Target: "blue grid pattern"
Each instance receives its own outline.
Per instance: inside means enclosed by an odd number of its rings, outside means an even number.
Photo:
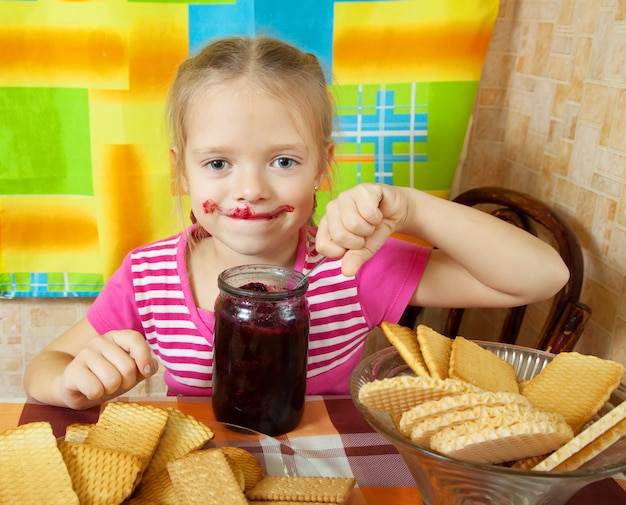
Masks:
[[[8,299],[26,297],[96,297],[103,287],[103,283],[82,284],[78,283],[74,280],[70,282],[67,273],[63,274],[63,283],[50,281],[48,273],[30,273],[27,282],[21,282],[16,279],[16,275],[11,273],[2,276],[2,282],[0,282],[0,298]],[[83,286],[84,290],[79,289]]]
[[[427,104],[415,104],[415,87],[413,83],[410,104],[395,104],[395,90],[388,90],[383,84],[376,93],[376,105],[367,105],[363,104],[363,86],[358,87],[358,103],[354,106],[338,106],[338,130],[334,135],[337,141],[346,144],[355,144],[359,155],[363,144],[370,143],[374,145],[375,161],[375,182],[393,184],[394,164],[403,163],[409,167],[410,172],[415,163],[427,162],[427,155],[422,152],[415,152],[415,143],[426,143],[428,136],[428,112],[416,112],[417,108],[421,111],[427,109]],[[408,145],[408,152],[401,152],[393,147],[400,143]],[[409,112],[398,112],[401,110],[409,110]],[[358,176],[357,181],[362,182]]]

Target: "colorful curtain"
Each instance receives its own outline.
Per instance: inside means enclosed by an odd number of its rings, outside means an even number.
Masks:
[[[180,62],[211,39],[232,34],[264,34],[280,37],[318,55],[326,69],[338,114],[336,135],[338,160],[332,194],[360,182],[373,181],[416,187],[447,198],[457,166],[498,7],[498,0],[297,0],[218,0],[201,2],[121,0],[0,1],[0,295],[5,296],[95,296],[129,249],[179,231],[185,224],[173,198],[163,115],[165,93]],[[330,190],[321,199],[321,209],[331,195]]]

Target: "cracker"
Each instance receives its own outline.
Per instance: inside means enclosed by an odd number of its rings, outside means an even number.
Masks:
[[[361,403],[368,408],[385,412],[394,417],[399,417],[404,412],[423,402],[448,396],[481,391],[470,383],[449,379],[443,380],[429,377],[397,376],[389,378],[376,380],[365,384],[359,389],[358,398]]]
[[[579,433],[583,426],[592,419],[606,402],[611,394],[618,386],[625,370],[624,366],[617,362],[575,352],[563,352],[556,355],[554,359],[546,365],[544,369],[526,384],[523,390],[523,395],[527,397],[534,406],[544,411],[561,413],[570,425],[575,433]]]
[[[463,337],[459,336],[453,340],[450,357],[449,377],[455,379],[468,382],[483,389],[491,391],[498,391],[519,393],[517,377],[513,366],[490,351]]]
[[[107,404],[95,425],[89,431],[85,439],[84,443],[114,450],[123,451],[138,457],[142,461],[143,467],[142,473],[148,465],[155,451],[166,426],[169,414],[166,410],[148,405],[142,405],[135,403],[113,402]]]
[[[448,378],[449,370],[449,362],[452,345],[454,340],[439,333],[426,325],[420,324],[417,328],[417,338],[422,355],[428,369],[430,376],[442,379]]]
[[[423,356],[418,342],[416,332],[408,328],[395,323],[383,322],[381,328],[389,341],[393,345],[412,371],[418,376],[425,377],[429,377],[430,373]]]
[[[0,433],[0,503],[44,503],[48,505],[79,505],[79,498],[73,489],[70,476],[59,449],[50,424],[46,422],[34,422]]]
[[[181,505],[247,505],[247,500],[223,452],[218,450],[207,450],[194,452],[176,460],[167,463],[167,469],[180,504]]]
[[[150,479],[152,474],[156,474],[165,469],[168,462],[183,456],[201,448],[214,437],[214,433],[210,428],[193,417],[184,413],[178,409],[170,408],[165,430],[160,439],[155,452],[146,471],[145,479]]]
[[[341,477],[267,476],[249,491],[245,495],[250,500],[271,500],[305,502],[342,503],[346,501],[356,482],[355,478]]]
[[[430,441],[431,448],[454,458],[469,462],[483,464],[493,464],[522,459],[550,452],[561,446],[573,437],[572,429],[559,414],[546,413],[533,409],[532,413],[523,417],[512,419],[507,423],[490,424],[489,419],[477,420],[445,428],[434,435]]]
[[[74,423],[67,426],[64,438],[65,441],[83,443],[90,429],[94,426],[93,424],[79,423]]]
[[[166,468],[157,473],[153,473],[149,481],[146,481],[144,476],[141,481],[139,486],[133,494],[132,498],[123,505],[178,505],[179,501],[170,478],[167,468]]]
[[[536,471],[549,471],[553,470],[562,471],[574,470],[587,461],[591,459],[614,443],[626,433],[626,400],[582,431],[575,437],[532,468]]]
[[[263,470],[260,462],[252,453],[242,448],[230,446],[226,446],[218,449],[224,453],[229,464],[234,472],[237,468],[241,471],[244,482],[243,490],[246,491],[255,486],[263,477]]]
[[[78,442],[59,441],[59,447],[71,478],[73,487],[79,498],[81,504],[100,505],[115,505],[120,504],[130,496],[138,481],[142,467],[142,463],[140,459],[125,452],[111,450]]]

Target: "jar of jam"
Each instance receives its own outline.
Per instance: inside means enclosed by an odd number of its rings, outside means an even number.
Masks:
[[[212,396],[213,410],[218,421],[245,427],[272,436],[283,434],[295,428],[301,419],[305,400],[309,323],[309,310],[305,295],[308,288],[308,282],[300,272],[287,268],[269,265],[244,265],[225,270],[218,277],[219,294],[215,304],[215,318]]]

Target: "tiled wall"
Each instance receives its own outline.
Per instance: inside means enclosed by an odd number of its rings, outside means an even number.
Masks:
[[[626,0],[503,0],[483,73],[467,147],[467,157],[458,178],[456,191],[484,185],[499,185],[525,191],[553,205],[574,227],[583,246],[586,272],[582,298],[593,309],[593,315],[576,350],[626,362]]]
[[[469,136],[466,159],[457,179],[457,190],[486,185],[500,185],[524,190],[555,206],[574,226],[584,247],[586,267],[583,300],[593,307],[593,316],[577,349],[626,363],[626,0],[503,0],[486,63]],[[23,367],[41,347],[85,314],[88,300],[0,300],[0,397],[21,397]],[[137,392],[147,394],[163,392],[162,381],[158,378],[150,383],[140,385]]]

